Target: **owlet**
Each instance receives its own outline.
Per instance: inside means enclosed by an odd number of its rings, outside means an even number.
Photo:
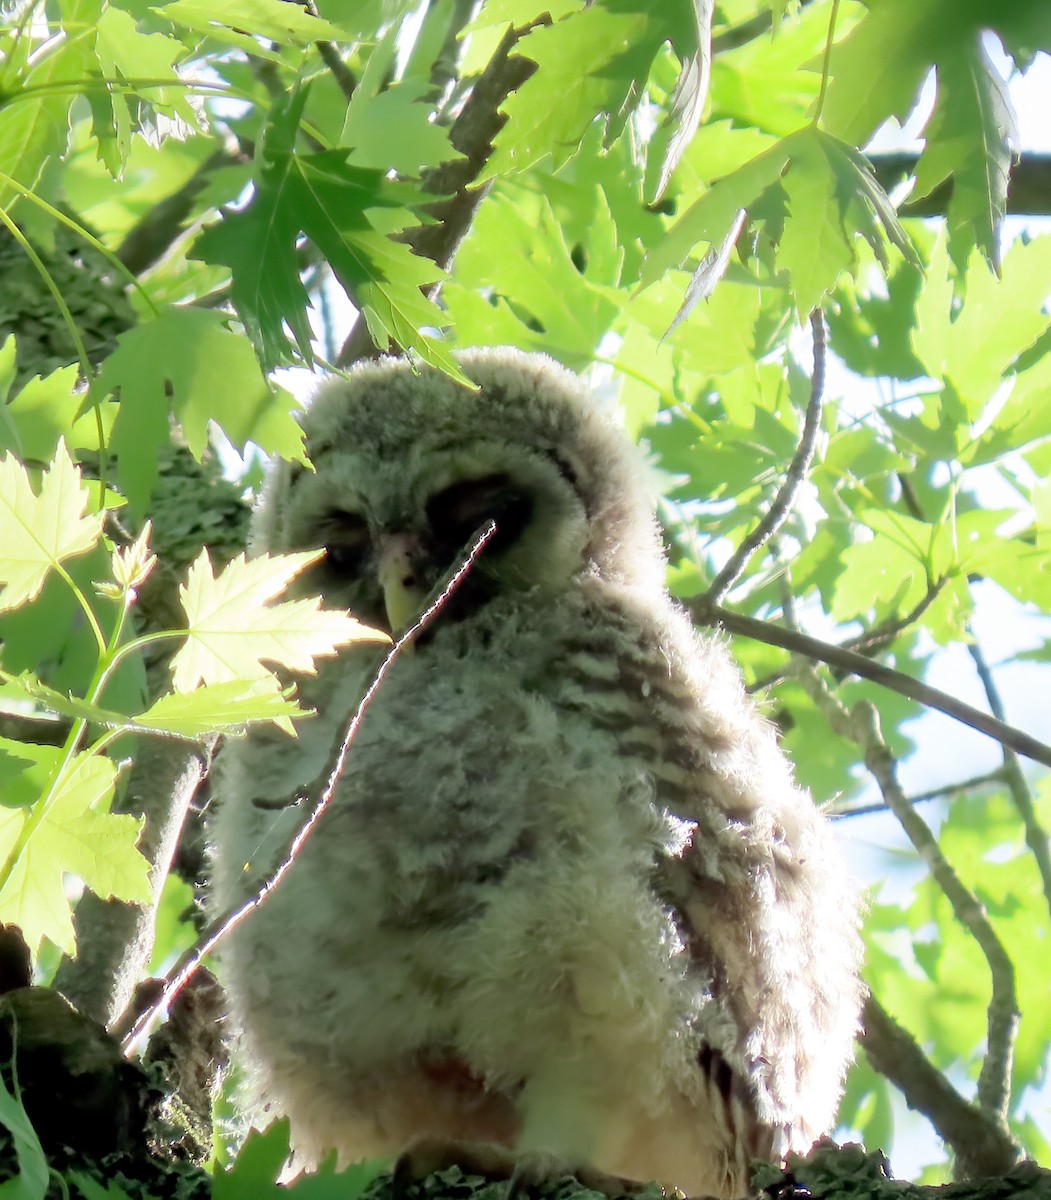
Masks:
[[[769,725],[756,713],[722,644],[698,635],[667,593],[653,500],[637,453],[593,395],[548,358],[502,349],[467,352],[460,363],[478,391],[395,359],[366,364],[323,386],[303,420],[313,471],[278,464],[254,520],[255,552],[325,547],[325,559],[303,586],[395,634],[415,619],[479,529],[491,518],[496,532],[447,605],[389,672],[364,718],[330,806],[280,886],[228,941],[222,956],[233,1016],[256,1098],[290,1117],[298,1161],[309,1165],[336,1147],[342,1160],[394,1155],[421,1135],[509,1147],[516,1155],[729,1197],[746,1192],[749,1160],[807,1146],[831,1124],[858,1015],[856,911],[838,848],[810,799],[796,787]],[[279,732],[254,733],[223,751],[213,839],[213,905],[220,910],[255,890],[272,871],[324,785],[340,741],[382,653],[373,644],[350,648],[301,681],[301,697],[318,712],[291,741]]]

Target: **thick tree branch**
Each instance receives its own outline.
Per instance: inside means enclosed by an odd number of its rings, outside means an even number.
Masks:
[[[1051,767],[1051,747],[1028,734],[905,674],[842,647],[764,620],[736,613],[720,606],[711,606],[703,596],[688,607],[696,624],[720,627],[730,633],[773,645],[844,672],[867,679],[947,715],[983,733],[1020,754]]]
[[[958,1174],[968,1177],[981,1177],[1005,1172],[1022,1160],[1021,1151],[1013,1139],[956,1091],[947,1078],[933,1066],[916,1041],[870,994],[863,1007],[860,1042],[873,1068],[892,1082],[903,1094],[909,1107],[927,1117],[940,1136],[955,1151]]]
[[[705,599],[711,605],[718,605],[743,572],[751,555],[774,537],[790,513],[800,486],[805,478],[815,451],[823,407],[826,347],[826,333],[823,315],[819,309],[813,309],[810,320],[813,336],[813,369],[811,381],[811,393],[805,416],[803,431],[783,482],[768,510],[750,534],[743,540],[717,575],[708,590]]]
[[[1051,215],[1051,154],[1023,153],[1012,169],[1008,191],[1006,211],[1011,215]],[[879,183],[887,191],[914,175],[919,158],[918,154],[900,153],[886,153],[869,155]],[[949,180],[918,201],[906,201],[899,212],[903,217],[931,217],[944,216],[952,190],[952,181]]]
[[[1045,898],[1051,912],[1051,851],[1048,834],[1037,818],[1032,792],[1023,774],[1017,757],[1010,748],[1003,747],[1003,773],[1009,792],[1022,820],[1027,844],[1033,855],[1040,873]],[[1005,720],[1005,712],[1001,696],[993,675],[978,644],[971,641],[968,648],[992,712],[997,719]]]
[[[224,147],[216,150],[201,164],[187,182],[169,196],[155,204],[126,235],[117,252],[118,258],[132,274],[139,275],[162,258],[170,247],[184,231],[198,195],[205,189],[213,175],[221,168],[242,165],[247,161],[242,154],[232,152]]]
[[[448,268],[490,185],[475,183],[492,152],[493,140],[507,119],[498,111],[508,95],[522,85],[536,70],[536,63],[512,53],[515,44],[532,26],[508,30],[484,72],[479,77],[461,111],[450,129],[450,143],[463,156],[425,172],[421,179],[421,188],[437,198],[422,209],[435,222],[408,231],[403,237],[416,254],[429,259],[444,269]],[[377,353],[363,317],[359,315],[340,353],[339,362],[343,365]],[[428,294],[435,295],[438,289],[437,283]]]

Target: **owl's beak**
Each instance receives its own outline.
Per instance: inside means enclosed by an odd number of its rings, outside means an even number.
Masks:
[[[403,533],[384,536],[380,542],[378,568],[378,579],[383,591],[386,610],[392,633],[396,636],[404,632],[420,613],[427,595],[427,590],[413,561],[415,551],[419,552],[416,540],[412,535]]]

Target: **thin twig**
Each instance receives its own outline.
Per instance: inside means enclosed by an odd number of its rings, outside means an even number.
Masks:
[[[927,1117],[939,1135],[955,1152],[957,1174],[962,1177],[1001,1175],[1024,1157],[1015,1141],[960,1094],[941,1071],[932,1064],[914,1038],[869,994],[863,1006],[861,1044],[873,1068],[900,1089],[909,1107]]]
[[[908,804],[915,805],[944,798],[991,785],[1005,782],[1005,770],[1001,767],[994,770],[907,797]],[[838,808],[834,804],[824,809],[825,814],[832,819],[842,819],[889,811],[889,806],[884,802]]]
[[[957,920],[974,937],[987,962],[991,980],[991,995],[987,1016],[987,1046],[977,1086],[977,1102],[983,1114],[1009,1138],[1007,1114],[1010,1097],[1013,1053],[1019,1019],[1014,965],[990,921],[985,908],[946,859],[932,831],[906,797],[898,781],[897,764],[883,738],[878,712],[870,702],[860,702],[848,710],[813,669],[801,676],[801,681],[835,732],[854,741],[862,749],[865,765],[875,780],[887,804],[947,899]]]
[[[278,887],[298,856],[303,846],[330,805],[343,772],[347,756],[363,720],[386,675],[400,656],[432,622],[469,572],[496,529],[496,523],[490,519],[475,537],[437,596],[426,608],[420,617],[395,643],[379,667],[348,725],[326,785],[310,813],[291,840],[286,854],[273,872],[250,898],[230,908],[209,924],[189,950],[183,954],[166,977],[156,1000],[137,1016],[132,1010],[125,1013],[115,1027],[114,1036],[120,1037],[124,1054],[130,1057],[152,1023],[198,969],[207,955]]]
[[[937,597],[948,580],[944,578],[929,583],[925,596],[904,616],[888,620],[838,644],[841,648],[867,656],[874,655],[894,641],[922,616]],[[761,692],[782,682],[790,676],[790,669],[785,668],[768,673],[749,685],[747,689],[750,694]]]
[[[1045,898],[1051,912],[1051,849],[1048,835],[1036,815],[1032,792],[1023,774],[1016,755],[1008,747],[1003,748],[1003,769],[1010,796],[1022,819],[1026,842],[1034,857],[1040,874]],[[972,641],[968,648],[992,712],[997,719],[1005,720],[1005,712],[1001,696],[991,670],[978,644]]]
[[[842,647],[761,619],[732,612],[720,606],[711,606],[703,596],[690,605],[690,612],[697,624],[718,626],[728,632],[781,648],[853,675],[867,679],[947,715],[1033,760],[1051,767],[1051,747],[1028,734],[912,677]]]
[[[848,639],[842,644],[848,649],[865,654],[871,654],[891,643],[922,616],[938,596],[947,582],[947,578],[929,581],[926,594],[912,609],[902,616],[890,619],[863,632],[854,638]]]
[[[775,535],[789,515],[800,487],[807,473],[815,451],[823,407],[826,353],[826,341],[824,319],[820,309],[814,309],[810,317],[813,339],[813,370],[811,380],[811,392],[800,440],[783,482],[767,512],[754,529],[742,542],[716,576],[706,594],[707,601],[713,605],[719,604],[741,575],[751,555]]]

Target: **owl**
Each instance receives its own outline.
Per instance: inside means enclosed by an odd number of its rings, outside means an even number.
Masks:
[[[661,1183],[729,1198],[747,1192],[749,1161],[809,1146],[832,1122],[859,1010],[855,901],[827,823],[796,784],[769,725],[757,714],[723,645],[699,634],[668,595],[653,499],[641,458],[598,399],[549,358],[501,348],[464,353],[460,364],[478,390],[397,359],[365,364],[322,387],[303,419],[312,470],[277,464],[254,519],[254,551],[326,550],[303,587],[396,635],[415,619],[489,519],[496,531],[454,594],[385,677],[362,721],[328,809],[280,885],[229,939],[221,955],[233,1023],[256,1102],[289,1118],[298,1163],[314,1164],[334,1148],[342,1161],[396,1155],[417,1138],[505,1148],[519,1160]],[[252,893],[273,871],[326,782],[349,720],[378,666],[375,644],[349,648],[300,681],[301,698],[316,711],[293,742],[279,732],[254,732],[221,754],[218,811],[211,824],[212,903],[218,912]]]

